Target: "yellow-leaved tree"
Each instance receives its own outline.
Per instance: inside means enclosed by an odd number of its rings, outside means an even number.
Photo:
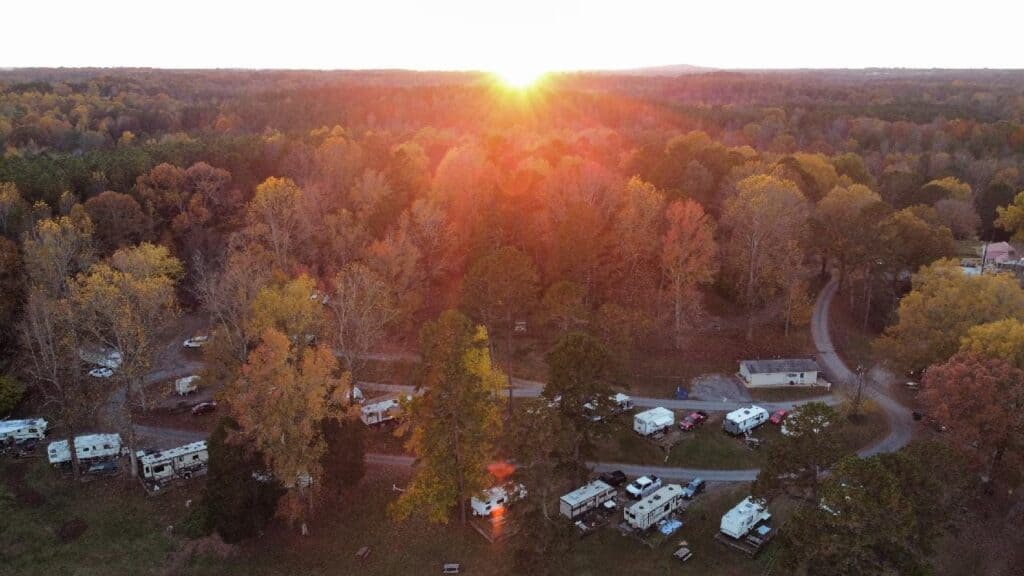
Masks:
[[[349,393],[350,381],[348,373],[336,378],[337,362],[329,347],[317,346],[298,348],[292,345],[287,336],[273,328],[265,328],[260,342],[250,354],[247,363],[241,368],[241,376],[229,386],[230,412],[240,426],[236,441],[246,442],[262,456],[269,472],[288,490],[279,502],[278,515],[301,526],[306,534],[306,521],[314,512],[323,484],[321,461],[327,449],[323,433],[324,420],[344,418],[344,403]]]
[[[505,376],[491,366],[486,329],[474,324],[464,315],[452,309],[441,314],[438,320],[426,324],[421,333],[422,366],[419,387],[422,392],[407,403],[408,420],[402,427],[410,434],[405,446],[417,456],[418,463],[409,485],[392,507],[392,514],[399,520],[416,514],[435,522],[448,523],[451,507],[459,506],[461,519],[465,523],[467,499],[488,487],[489,476],[486,467],[495,457],[495,443],[502,430],[496,395]]]

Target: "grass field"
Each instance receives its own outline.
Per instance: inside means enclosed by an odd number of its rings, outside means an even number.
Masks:
[[[184,500],[189,495],[183,492],[171,492],[159,498],[147,498],[138,484],[121,478],[106,478],[83,484],[74,484],[71,479],[57,475],[40,458],[30,461],[0,462],[0,556],[0,574],[53,576],[67,574],[82,576],[120,574],[148,574],[157,572],[175,546],[173,539],[164,534],[164,528],[179,521],[185,514]],[[63,535],[75,523],[86,529],[75,540]]]
[[[399,574],[435,574],[445,562],[460,562],[465,574],[488,576],[516,574],[512,558],[514,542],[507,540],[491,545],[470,528],[459,525],[455,520],[448,526],[430,525],[414,520],[396,523],[385,515],[386,505],[396,497],[390,486],[405,480],[401,472],[378,472],[366,479],[347,504],[328,513],[330,517],[313,525],[311,536],[304,538],[285,528],[276,528],[258,541],[243,546],[239,555],[226,559],[216,556],[199,556],[189,565],[184,573],[196,575],[252,575],[257,576],[365,574],[369,576]],[[732,576],[759,574],[771,551],[754,561],[722,547],[713,540],[722,513],[747,495],[746,486],[714,486],[683,515],[684,527],[672,539],[653,550],[609,527],[577,543],[571,557],[564,559],[563,573],[585,576],[616,574],[659,575],[674,573]],[[677,563],[671,556],[679,539],[687,539],[696,553],[694,560],[684,566]],[[372,546],[371,555],[362,561],[354,555],[362,546]]]

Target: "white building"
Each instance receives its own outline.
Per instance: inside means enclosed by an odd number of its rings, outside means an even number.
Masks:
[[[740,362],[739,369],[739,374],[747,387],[807,386],[813,386],[817,384],[820,369],[816,361],[811,359],[778,359],[776,360],[745,360]]]
[[[667,517],[683,506],[684,502],[682,487],[677,484],[668,484],[641,500],[626,508],[624,512],[625,521],[633,528],[639,530],[645,530]]]
[[[762,522],[770,519],[771,515],[762,503],[749,497],[742,501],[724,515],[721,520],[720,527],[721,532],[735,539],[743,538],[756,526]]]
[[[615,497],[616,493],[614,488],[599,480],[596,480],[560,497],[560,513],[570,519],[574,519],[583,514],[600,506]]]
[[[633,430],[643,436],[648,436],[671,427],[675,422],[675,415],[672,411],[662,407],[656,407],[634,415]]]

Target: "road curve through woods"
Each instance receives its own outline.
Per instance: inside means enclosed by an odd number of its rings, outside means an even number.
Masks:
[[[817,359],[826,374],[833,382],[855,384],[857,376],[843,361],[834,348],[829,330],[829,311],[838,287],[838,277],[833,277],[820,293],[813,313],[811,327],[812,337],[818,352]],[[882,453],[898,451],[909,443],[913,434],[913,422],[910,410],[890,395],[887,386],[883,383],[875,383],[866,378],[863,389],[865,395],[875,401],[884,412],[890,428],[889,434],[881,440],[858,451],[859,456],[868,457]]]

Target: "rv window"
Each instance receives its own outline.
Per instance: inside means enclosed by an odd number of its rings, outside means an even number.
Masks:
[[[150,473],[150,467],[148,466],[147,465],[144,469],[145,473],[148,474]]]
[[[193,460],[197,460],[199,459],[199,455],[197,454],[195,456],[194,454],[192,458]]]
[[[111,449],[111,445],[107,444],[104,444],[104,449]]]
[[[161,473],[164,469],[164,465],[160,465],[153,468],[154,473]]]
[[[88,452],[90,449],[89,447],[85,447],[81,450],[84,452]]]

